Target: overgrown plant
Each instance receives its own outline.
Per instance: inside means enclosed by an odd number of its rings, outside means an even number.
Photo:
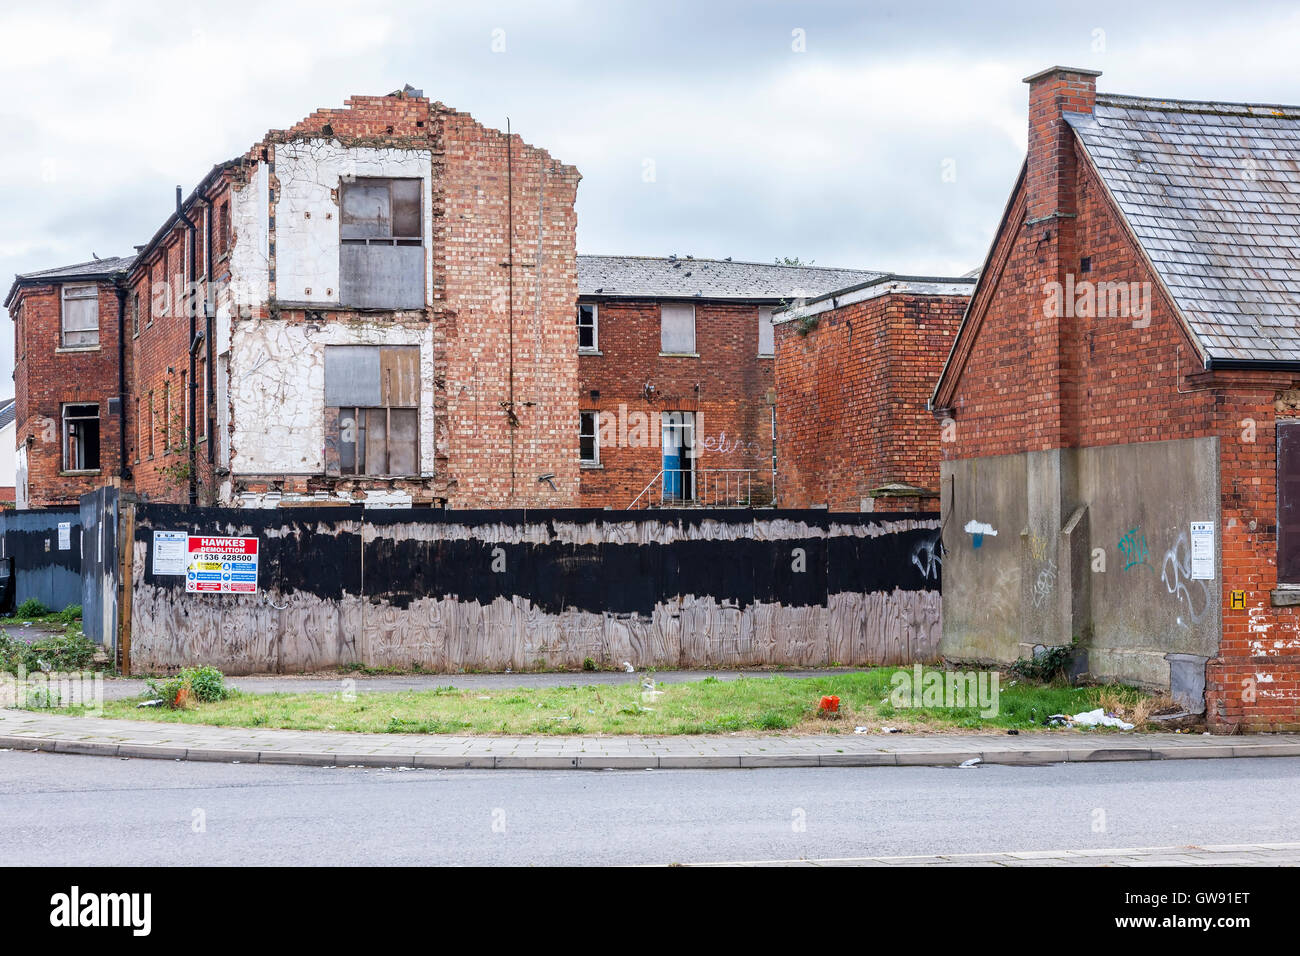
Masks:
[[[38,600],[34,598],[29,598],[17,607],[14,613],[15,617],[28,619],[43,617],[49,614],[50,610]]]
[[[70,605],[54,615],[58,622],[66,626],[71,626],[80,620],[83,616],[83,609],[81,605]]]
[[[162,700],[164,705],[173,709],[184,709],[196,701],[206,703],[224,700],[234,693],[224,685],[224,676],[220,670],[211,666],[185,668],[174,676],[161,682],[154,678],[146,678],[146,689],[142,696]]]
[[[95,645],[80,632],[54,636],[29,644],[14,638],[6,632],[0,631],[0,671],[17,674],[20,667],[28,673],[39,671],[58,671],[62,672],[84,670],[92,663],[96,650]]]
[[[1064,680],[1075,653],[1074,644],[1046,648],[1043,652],[1028,659],[1022,658],[1015,661],[1008,668],[1011,674],[1020,679],[1042,683],[1049,683],[1058,679]]]

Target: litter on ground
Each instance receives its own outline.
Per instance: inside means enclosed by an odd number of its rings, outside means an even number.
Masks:
[[[1126,722],[1116,716],[1106,714],[1103,709],[1100,708],[1075,715],[1072,719],[1075,724],[1086,726],[1103,726],[1116,727],[1123,730],[1132,730],[1134,725]]]

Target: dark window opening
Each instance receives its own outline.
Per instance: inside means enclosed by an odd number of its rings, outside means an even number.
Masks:
[[[579,436],[580,450],[580,462],[584,464],[599,464],[598,419],[599,413],[595,411],[581,411],[580,416],[580,432]]]
[[[578,344],[580,349],[595,351],[598,347],[597,310],[596,304],[579,304],[577,311]]]
[[[63,406],[63,467],[65,471],[96,470],[100,468],[100,435],[99,406],[95,404],[77,404]]]

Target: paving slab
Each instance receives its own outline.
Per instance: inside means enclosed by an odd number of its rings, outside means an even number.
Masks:
[[[977,756],[980,761],[973,769],[995,765],[1029,766],[1052,763],[1127,760],[1300,756],[1300,735],[1263,735],[1226,744],[1222,737],[1150,734],[1094,734],[1079,730],[1033,731],[1014,736],[995,734],[786,735],[576,736],[567,737],[374,734],[234,728],[76,716],[53,711],[0,710],[0,748],[111,756],[313,766],[552,769],[727,769],[769,767],[806,767],[957,766]]]

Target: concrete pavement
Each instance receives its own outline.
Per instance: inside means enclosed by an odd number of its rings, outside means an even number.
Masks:
[[[885,867],[923,867],[946,866],[973,867],[1066,867],[1088,866],[1139,867],[1174,866],[1179,867],[1300,866],[1300,842],[1263,844],[1227,844],[1204,846],[1189,845],[1135,848],[1063,849],[994,853],[942,854],[944,855],[736,861],[680,865],[691,866],[727,866],[750,867],[785,866],[836,867],[848,866]]]
[[[1061,730],[1004,735],[914,734],[876,735],[837,734],[770,736],[715,735],[643,736],[477,736],[343,733],[226,727],[72,716],[52,711],[0,710],[0,748],[105,756],[312,766],[507,769],[705,769],[783,767],[958,766],[973,759],[983,764],[1040,765],[1057,763],[1300,756],[1300,735],[1265,735],[1238,737]]]

